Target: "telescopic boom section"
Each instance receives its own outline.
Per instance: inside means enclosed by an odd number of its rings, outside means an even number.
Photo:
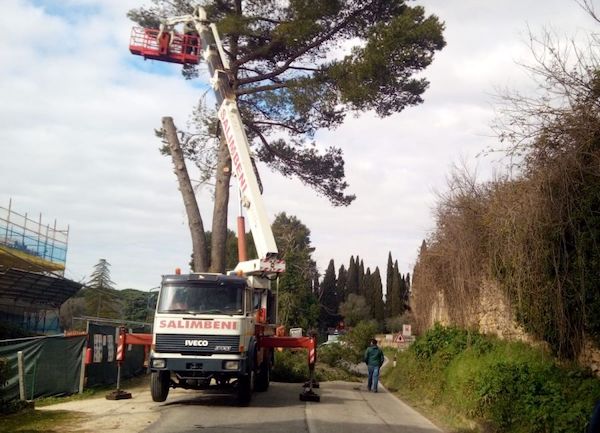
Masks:
[[[203,47],[201,53],[208,67],[219,110],[218,115],[231,157],[233,170],[238,182],[242,204],[246,211],[259,259],[239,263],[235,270],[250,274],[276,274],[285,271],[285,261],[277,259],[278,251],[261,194],[258,181],[251,160],[249,143],[238,108],[235,94],[230,86],[226,67],[227,63],[215,25],[208,23],[204,9],[198,7],[194,14],[169,19],[164,23],[152,41],[160,41],[168,39],[167,35],[175,34],[172,27],[178,24],[193,23],[197,31],[199,40],[198,46]],[[140,54],[147,58],[173,62],[172,55],[150,55],[147,49],[129,46],[132,54]]]
[[[246,137],[235,101],[225,99],[218,113],[232,161],[232,168],[236,176],[241,196],[242,204],[245,208],[248,215],[251,229],[259,258],[268,258],[277,257],[278,251],[260,192],[258,182],[253,169]]]

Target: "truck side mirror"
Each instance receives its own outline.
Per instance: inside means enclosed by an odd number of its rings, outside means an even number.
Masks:
[[[154,291],[156,292],[149,292],[147,300],[147,310],[152,311],[154,311],[156,308],[158,296],[158,292]]]

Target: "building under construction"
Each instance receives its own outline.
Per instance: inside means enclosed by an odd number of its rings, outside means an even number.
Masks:
[[[64,278],[68,243],[69,229],[58,229],[56,219],[52,225],[44,223],[41,213],[37,218],[31,218],[27,213],[21,214],[12,209],[12,204],[10,200],[7,208],[0,206],[0,323],[7,323],[33,333],[49,334],[60,332],[58,311],[61,305],[81,288],[81,284]]]

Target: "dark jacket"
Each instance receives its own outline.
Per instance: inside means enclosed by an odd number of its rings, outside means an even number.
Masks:
[[[364,356],[364,362],[369,366],[374,366],[381,367],[384,361],[384,355],[381,349],[376,345],[370,345],[366,350]]]

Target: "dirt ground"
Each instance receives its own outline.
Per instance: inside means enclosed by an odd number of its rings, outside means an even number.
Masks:
[[[122,400],[107,400],[104,395],[88,399],[66,402],[38,408],[42,411],[64,410],[76,412],[82,421],[76,426],[66,427],[63,431],[67,433],[88,433],[115,432],[139,433],[159,418],[159,403],[153,402],[150,395],[148,382],[144,382],[131,387],[124,387],[125,390],[132,393],[132,399]],[[175,394],[179,391],[171,391]]]

